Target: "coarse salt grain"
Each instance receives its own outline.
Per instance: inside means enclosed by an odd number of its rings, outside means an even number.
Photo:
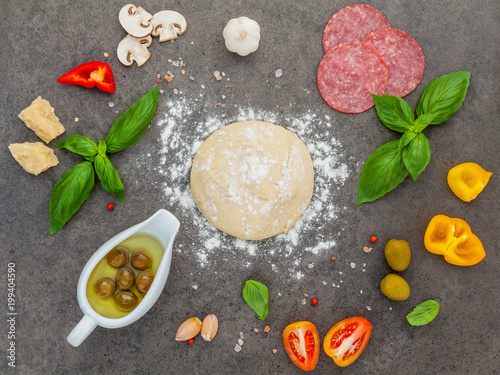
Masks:
[[[238,343],[241,347],[243,344],[243,340],[242,339],[238,339]]]
[[[270,326],[268,325],[266,325],[264,329],[264,332],[269,332],[270,330]]]
[[[277,69],[275,72],[275,77],[279,78],[280,77],[281,77],[283,73],[282,74],[282,69]]]
[[[367,246],[363,247],[364,252],[366,253],[370,253],[372,250],[372,248],[366,247]]]
[[[367,306],[367,309],[368,311],[372,311],[372,307],[371,306]]]
[[[241,346],[238,344],[236,344],[234,349],[236,352],[240,352],[241,350]]]
[[[258,328],[254,328],[253,332],[254,331],[256,333],[260,332],[259,331]]]
[[[114,103],[112,102],[108,102],[108,106],[111,108],[115,107],[114,106]]]
[[[272,351],[274,351],[272,352],[276,354],[278,350],[274,348]]]
[[[244,339],[244,335],[243,332],[240,332],[240,339]]]
[[[351,268],[353,268],[353,270],[356,266],[357,265],[353,262],[350,263]]]
[[[305,305],[306,303],[306,299],[302,299],[301,302],[301,304]]]

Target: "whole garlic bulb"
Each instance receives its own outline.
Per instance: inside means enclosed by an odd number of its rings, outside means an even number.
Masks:
[[[223,31],[223,36],[225,40],[225,45],[228,50],[236,53],[241,56],[245,56],[257,50],[259,46],[260,36],[260,27],[257,22],[247,17],[242,16],[242,17],[230,19]]]

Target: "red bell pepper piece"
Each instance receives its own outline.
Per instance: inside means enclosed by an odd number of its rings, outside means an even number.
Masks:
[[[94,86],[103,91],[113,93],[115,90],[114,80],[111,68],[107,63],[96,61],[92,61],[80,65],[58,78],[57,82],[65,84],[79,85],[88,88],[93,88]]]

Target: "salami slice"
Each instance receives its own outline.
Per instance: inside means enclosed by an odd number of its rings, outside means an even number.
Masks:
[[[322,97],[329,106],[341,112],[348,113],[361,113],[374,105],[371,94],[383,95],[388,82],[388,69],[380,53],[374,48],[367,44],[360,42],[347,42],[334,47],[321,61],[318,69],[317,78],[318,88]]]
[[[365,38],[363,42],[372,46],[380,52],[384,59],[387,65],[389,73],[389,81],[386,90],[383,94],[402,97],[413,91],[418,85],[423,77],[425,66],[425,59],[421,48],[414,38],[405,32],[401,30],[393,28],[385,28],[373,32]]]
[[[325,54],[334,47],[339,44],[352,41],[361,41],[372,32],[379,29],[390,27],[390,24],[382,13],[373,7],[366,5],[359,4],[345,7],[340,10],[333,15],[328,22],[324,30],[323,43]]]

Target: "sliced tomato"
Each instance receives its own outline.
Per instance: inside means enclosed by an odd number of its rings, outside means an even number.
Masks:
[[[337,365],[343,367],[347,366],[356,360],[364,350],[369,340],[372,328],[372,326],[369,321],[361,317],[354,317],[341,321],[332,327],[327,334],[324,340],[324,349],[327,355],[331,357]]]
[[[293,323],[286,327],[283,333],[283,342],[285,350],[294,364],[305,371],[309,371],[314,369],[318,361],[320,349],[319,350],[320,344],[318,332],[314,324],[306,321],[299,322]]]

